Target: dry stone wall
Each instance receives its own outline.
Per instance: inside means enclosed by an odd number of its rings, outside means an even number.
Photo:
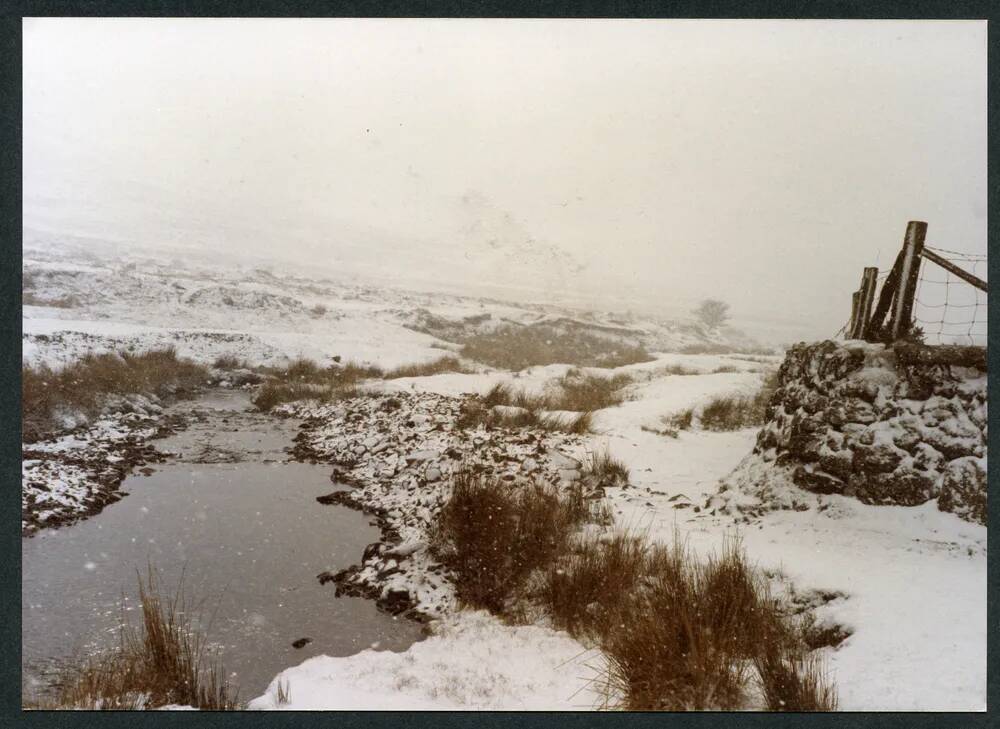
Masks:
[[[986,524],[987,482],[987,383],[985,357],[967,347],[950,353],[939,348],[906,346],[893,348],[870,343],[825,341],[813,344],[798,344],[789,350],[779,372],[779,386],[769,405],[767,422],[759,434],[753,455],[758,467],[742,469],[758,480],[769,478],[766,463],[782,469],[798,487],[818,494],[840,494],[854,497],[867,504],[918,505],[936,498],[939,508],[974,522]]]

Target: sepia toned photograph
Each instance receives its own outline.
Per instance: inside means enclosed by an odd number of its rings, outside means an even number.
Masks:
[[[28,17],[22,19],[21,460],[21,709],[30,710],[681,712],[985,712],[987,704],[987,24],[985,20],[764,20]]]

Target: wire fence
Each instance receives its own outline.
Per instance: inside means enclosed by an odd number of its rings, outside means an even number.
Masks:
[[[914,319],[923,331],[925,342],[929,344],[958,344],[985,345],[987,338],[987,294],[939,266],[928,266],[926,261],[922,261],[915,298]],[[987,256],[979,255],[926,246],[930,250],[985,281]]]

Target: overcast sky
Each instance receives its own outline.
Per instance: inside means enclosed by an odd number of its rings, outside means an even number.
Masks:
[[[202,246],[214,251],[271,255],[410,282],[534,287],[548,295],[634,302],[637,308],[681,312],[705,295],[721,296],[745,319],[793,322],[804,333],[829,336],[843,323],[863,265],[890,266],[909,218],[928,221],[930,243],[971,252],[986,251],[986,22],[605,21],[28,19],[24,24],[24,197],[26,229],[89,235],[148,246]]]

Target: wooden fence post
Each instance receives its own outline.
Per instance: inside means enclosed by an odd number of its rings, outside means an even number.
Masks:
[[[860,292],[859,316],[856,328],[853,339],[863,339],[867,337],[874,299],[878,271],[877,267],[865,267],[863,273]]]
[[[920,221],[910,221],[907,226],[904,242],[902,261],[897,289],[893,304],[893,311],[891,325],[892,341],[898,340],[910,329],[913,305],[921,260],[920,256],[923,249],[928,224]]]
[[[850,322],[845,335],[847,339],[854,339],[858,327],[861,295],[861,291],[856,291],[852,293],[852,302]]]

